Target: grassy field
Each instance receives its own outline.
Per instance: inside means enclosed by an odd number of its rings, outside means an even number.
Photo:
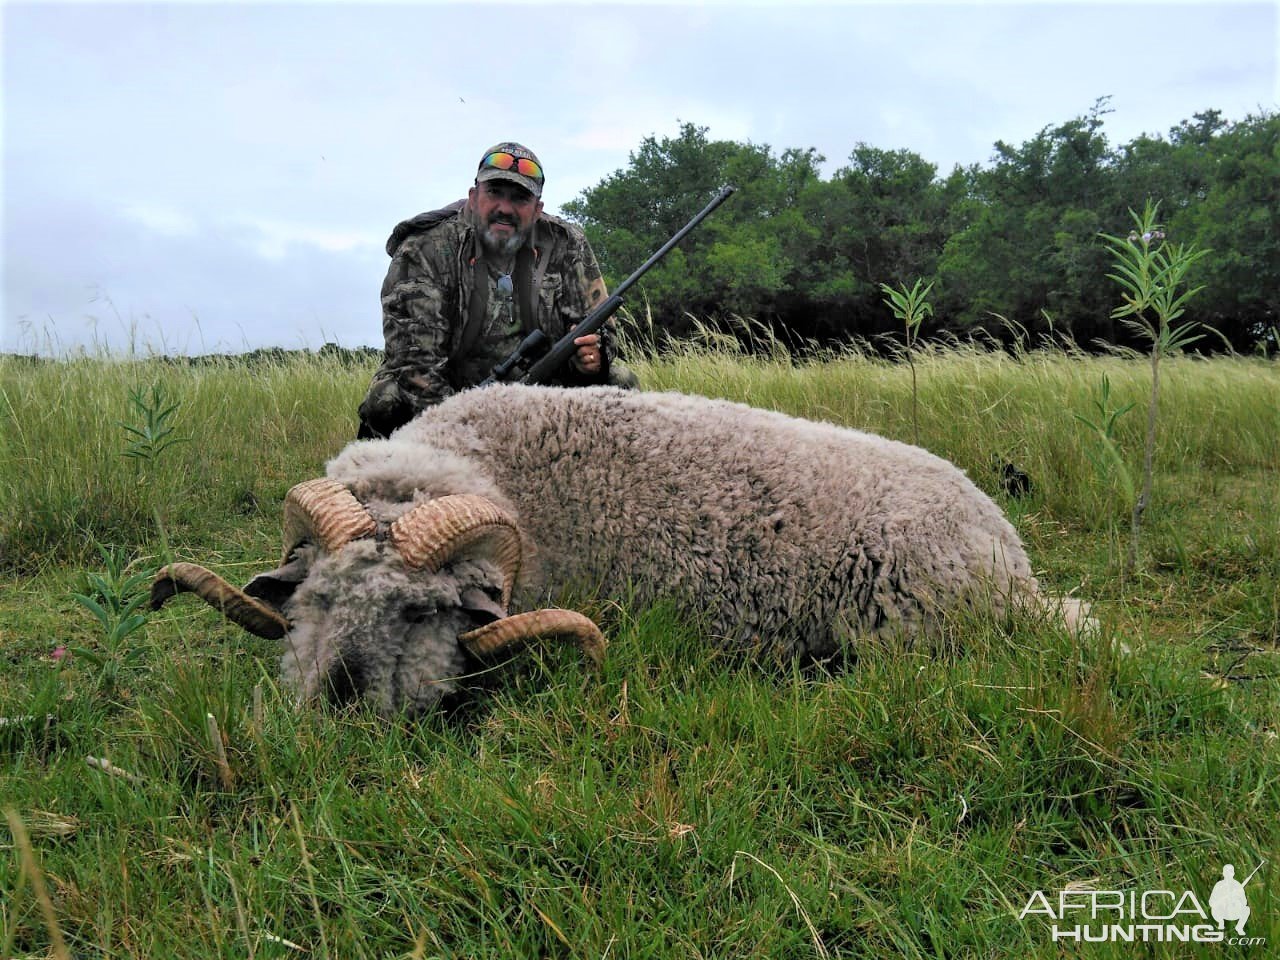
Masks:
[[[237,583],[278,560],[281,499],[354,436],[356,406],[372,370],[315,358],[245,367],[88,358],[47,364],[0,359],[0,781],[0,957],[840,957],[1275,956],[1280,931],[1280,364],[1254,358],[1173,359],[1164,366],[1154,505],[1147,511],[1141,570],[1123,576],[1132,478],[1140,465],[1149,372],[1136,359],[1037,352],[1014,356],[956,348],[919,357],[919,444],[955,462],[1007,509],[1045,583],[1093,601],[1102,632],[1078,641],[1042,623],[955,622],[935,651],[867,648],[846,673],[776,672],[721,660],[665,606],[635,610],[603,598],[576,598],[603,623],[612,645],[603,672],[588,679],[571,653],[538,653],[461,711],[412,723],[383,721],[358,708],[295,707],[274,681],[279,649],[225,624],[203,604],[179,601],[140,624],[127,609],[146,573],[169,556],[202,561]],[[806,364],[696,348],[636,364],[647,386],[723,397],[912,440],[910,378],[905,368],[852,353]],[[1252,944],[1055,944],[1043,913],[1020,917],[1036,890],[1056,907],[1061,890],[1192,891],[1203,906],[1228,861],[1241,879],[1266,860],[1247,886]],[[1028,471],[1036,486],[1028,499],[1007,498],[994,468],[1008,459]],[[1110,448],[1076,413],[1098,423],[1131,401],[1140,405],[1115,419]],[[108,758],[123,775],[89,767],[87,757]],[[1092,923],[1086,909],[1060,924]]]

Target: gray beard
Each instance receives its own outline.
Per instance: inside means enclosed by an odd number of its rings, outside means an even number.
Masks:
[[[500,239],[494,236],[488,228],[481,232],[481,240],[487,252],[494,255],[510,257],[525,245],[528,238],[525,233],[517,232],[504,239]]]

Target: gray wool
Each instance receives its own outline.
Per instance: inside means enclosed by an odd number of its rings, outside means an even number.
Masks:
[[[783,655],[826,658],[860,637],[918,632],[955,607],[980,603],[1002,612],[1012,601],[1038,596],[1022,541],[996,505],[955,466],[919,448],[850,429],[695,396],[630,392],[604,387],[572,389],[499,385],[465,392],[432,407],[387,440],[354,442],[330,462],[326,471],[365,501],[406,502],[465,492],[486,495],[516,515],[529,554],[512,604],[516,610],[539,606],[565,585],[646,601],[665,596],[706,617],[719,642],[729,647],[766,648]],[[347,559],[353,543],[334,560],[353,566],[343,574],[369,597],[411,589],[368,560]],[[372,641],[362,655],[379,664],[392,655]],[[444,649],[435,676],[455,665]]]
[[[353,541],[335,554],[316,554],[306,578],[283,607],[291,625],[281,665],[282,679],[304,699],[331,692],[344,700],[358,693],[385,715],[402,708],[417,711],[461,690],[475,664],[467,659],[455,638],[476,626],[461,608],[461,592],[476,587],[495,597],[501,595],[502,573],[489,562],[460,559],[436,573],[408,569],[388,543],[368,539]]]

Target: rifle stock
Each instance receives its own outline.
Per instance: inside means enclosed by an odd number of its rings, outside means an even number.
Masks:
[[[612,295],[598,305],[568,333],[558,340],[537,359],[532,362],[520,378],[520,382],[528,384],[544,384],[550,382],[577,350],[574,340],[587,335],[597,333],[622,305],[625,292],[665,256],[675,245],[694,229],[737,189],[728,184],[696,215],[643,264],[617,287]],[[509,379],[516,370],[544,348],[547,337],[538,330],[527,337],[508,358],[494,368],[481,386]]]
[[[574,342],[577,338],[598,332],[623,303],[621,294],[615,293],[595,308],[567,334],[550,347],[547,352],[529,366],[520,382],[528,384],[547,384],[569,360],[578,349]]]

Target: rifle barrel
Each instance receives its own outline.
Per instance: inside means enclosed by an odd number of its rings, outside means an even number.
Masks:
[[[1245,879],[1241,885],[1242,887],[1248,883],[1267,861],[1264,859],[1259,864]]]
[[[700,212],[673,236],[655,253],[614,289],[613,295],[619,297],[656,263],[660,260],[680,241],[735,192],[736,186],[726,185]]]

